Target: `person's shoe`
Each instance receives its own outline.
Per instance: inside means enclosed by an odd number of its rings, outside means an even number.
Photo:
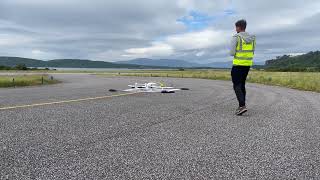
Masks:
[[[240,116],[247,112],[249,110],[245,107],[247,106],[242,106],[244,107],[240,107],[237,109],[235,114],[239,116]]]

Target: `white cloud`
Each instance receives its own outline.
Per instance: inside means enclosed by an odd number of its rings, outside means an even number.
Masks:
[[[175,50],[184,50],[201,49],[213,47],[225,44],[228,36],[228,33],[222,31],[212,30],[213,29],[209,29],[203,31],[193,32],[177,35],[170,36],[164,41],[168,44],[169,44],[175,48]]]
[[[305,54],[306,53],[296,52],[294,53],[290,53],[287,55],[292,56],[297,56]]]
[[[34,51],[33,49],[31,53],[35,55],[39,55],[44,54],[44,52],[40,50],[35,49]]]
[[[151,46],[147,47],[139,48],[132,48],[125,50],[125,54],[122,56],[131,58],[134,57],[148,57],[169,56],[179,51],[184,51],[198,49],[203,49],[212,48],[216,46],[220,46],[227,43],[226,39],[228,38],[228,33],[222,31],[218,31],[210,29],[196,32],[191,32],[177,35],[173,35],[168,37],[161,41],[153,42]],[[200,52],[195,55],[199,57],[204,55],[204,52]]]
[[[174,51],[172,47],[170,45],[163,43],[159,42],[155,42],[151,44],[153,45],[149,47],[139,48],[132,48],[125,50],[125,53],[127,53],[121,56],[133,58],[140,57],[148,57],[161,56],[168,56],[172,55]]]
[[[3,34],[0,34],[0,46],[4,46],[8,47],[12,46],[16,46],[24,44],[24,45],[30,43],[34,42],[36,40],[31,37],[20,35]]]
[[[150,47],[138,48],[133,48],[125,50],[126,54],[123,56],[130,57],[139,57],[137,56],[145,57],[168,56],[180,51],[185,51],[198,49],[200,50],[202,49],[213,48],[217,46],[225,45],[228,41],[229,34],[227,32],[219,31],[211,29],[201,31],[185,33],[183,34],[169,36],[162,41],[154,42]],[[204,52],[200,52],[195,55],[199,57],[204,55]]]
[[[201,56],[205,55],[205,52],[203,51],[201,51],[197,53],[196,54],[197,57],[201,57]]]
[[[25,51],[24,53],[26,57],[30,57],[31,58],[45,60],[55,59],[64,58],[62,57],[61,57],[57,54],[56,53],[48,52],[41,50],[37,49],[33,49],[33,50],[30,51],[32,52]]]
[[[194,10],[198,10],[202,12],[210,14],[214,14],[217,11],[223,10],[227,5],[228,8],[232,2],[232,0],[206,0],[208,1],[200,0],[202,1],[196,0],[177,0],[177,6],[181,8],[185,9],[188,11]]]

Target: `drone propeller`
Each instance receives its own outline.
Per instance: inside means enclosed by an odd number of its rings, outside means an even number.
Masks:
[[[180,88],[180,90],[191,90],[188,88]]]
[[[168,94],[171,93],[175,93],[175,91],[168,91],[164,90],[160,92],[163,93]]]

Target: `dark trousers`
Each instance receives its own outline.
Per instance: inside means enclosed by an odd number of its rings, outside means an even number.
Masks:
[[[231,73],[233,85],[234,90],[239,103],[239,107],[242,107],[246,105],[246,90],[245,85],[248,73],[249,73],[250,67],[248,66],[233,66]]]

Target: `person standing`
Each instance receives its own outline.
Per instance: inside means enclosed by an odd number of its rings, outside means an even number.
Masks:
[[[235,34],[232,38],[231,44],[230,55],[234,57],[233,62],[233,66],[231,71],[231,75],[234,89],[239,105],[238,109],[237,109],[235,114],[240,116],[247,112],[248,110],[246,106],[246,89],[245,85],[248,73],[249,73],[250,69],[253,64],[253,60],[255,49],[256,41],[256,37],[246,32],[247,22],[243,19],[236,22],[235,25],[237,34]]]

